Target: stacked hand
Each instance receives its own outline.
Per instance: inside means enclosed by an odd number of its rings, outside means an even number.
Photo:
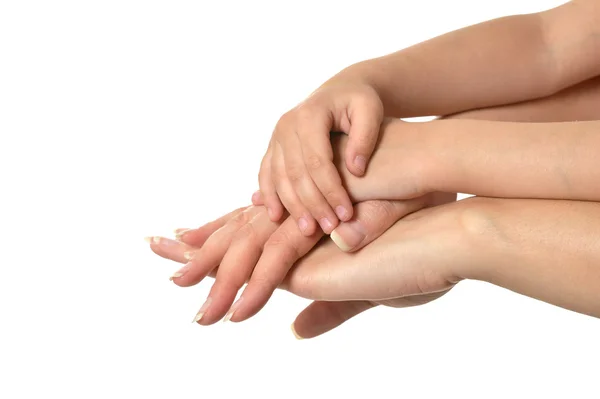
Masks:
[[[452,288],[461,278],[463,271],[474,261],[470,257],[460,220],[465,201],[412,212],[426,204],[425,197],[407,201],[366,201],[355,206],[355,216],[364,229],[365,237],[356,248],[361,250],[354,253],[343,252],[329,240],[320,241],[320,235],[305,238],[298,229],[293,218],[288,217],[280,224],[270,221],[265,208],[253,206],[235,211],[198,229],[185,230],[178,241],[163,238],[152,241],[152,248],[158,255],[182,263],[186,262],[191,252],[196,258],[176,274],[175,283],[181,286],[195,285],[209,275],[216,278],[207,303],[200,311],[196,319],[200,324],[209,325],[219,320],[229,311],[228,317],[235,321],[241,321],[255,314],[264,304],[275,288],[280,287],[300,296],[316,300],[295,321],[296,332],[303,337],[313,337],[331,329],[353,316],[378,304],[396,307],[403,307],[421,304],[437,298]],[[230,307],[237,291],[248,280],[248,286],[234,306]],[[437,201],[449,201],[450,197],[441,196]],[[288,269],[295,264],[288,274]]]

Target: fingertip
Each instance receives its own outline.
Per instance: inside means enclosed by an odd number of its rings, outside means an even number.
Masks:
[[[251,198],[253,205],[258,206],[263,205],[263,199],[260,190],[258,190],[254,192]]]
[[[290,328],[292,333],[297,340],[302,340],[304,339],[297,331],[295,326],[295,322],[291,324]]]
[[[352,218],[353,212],[353,207],[339,205],[335,207],[335,212],[341,222],[345,222],[350,220]]]

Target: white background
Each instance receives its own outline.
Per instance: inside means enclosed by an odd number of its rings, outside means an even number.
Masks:
[[[334,331],[314,340],[295,341],[288,325],[308,302],[279,291],[260,315],[242,324],[224,323],[206,328],[189,323],[210,289],[208,283],[182,290],[167,280],[177,266],[150,253],[143,236],[170,233],[173,228],[197,226],[248,202],[256,184],[259,161],[278,117],[335,72],[356,61],[391,52],[457,28],[499,16],[537,11],[558,5],[562,1],[312,1],[294,2],[112,1],[0,1],[0,268],[0,398],[231,398],[235,397],[290,398],[504,397],[599,397],[600,324],[597,319],[579,315],[483,283],[465,282],[438,301],[424,307],[402,310],[378,309],[367,312]]]

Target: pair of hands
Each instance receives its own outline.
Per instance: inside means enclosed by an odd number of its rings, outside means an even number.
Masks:
[[[272,222],[263,206],[252,206],[237,210],[200,228],[180,231],[178,241],[165,238],[154,238],[151,245],[152,250],[162,257],[183,263],[192,258],[172,279],[176,284],[183,287],[195,285],[209,275],[216,278],[207,300],[194,320],[204,325],[209,325],[224,317],[233,321],[243,321],[260,310],[277,286],[295,294],[315,301],[300,314],[294,324],[296,333],[304,338],[313,337],[328,331],[361,312],[379,304],[394,307],[403,307],[423,304],[441,296],[462,279],[463,272],[471,263],[465,230],[461,222],[463,210],[479,198],[456,202],[453,195],[437,193],[407,201],[367,201],[357,204],[354,209],[354,220],[362,226],[365,238],[353,249],[363,248],[355,253],[342,252],[331,240],[321,240],[322,234],[306,237],[299,231],[293,218],[288,216],[282,223]],[[231,305],[238,291],[246,281],[248,285],[235,305]],[[448,204],[415,211],[424,207],[437,205],[452,202]]]

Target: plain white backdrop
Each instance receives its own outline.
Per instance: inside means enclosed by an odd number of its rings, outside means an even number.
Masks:
[[[405,310],[374,309],[319,338],[296,342],[288,326],[308,302],[279,291],[260,314],[243,324],[222,323],[206,328],[190,323],[211,286],[207,283],[182,290],[167,280],[177,266],[152,254],[142,237],[170,233],[176,227],[196,227],[248,202],[256,187],[259,162],[277,119],[329,77],[350,63],[391,52],[451,30],[504,15],[532,12],[554,7],[563,1],[286,1],[46,1],[0,1],[0,328],[0,398],[267,398],[528,397],[599,398],[600,321],[548,305],[484,283],[465,282],[433,304]]]

